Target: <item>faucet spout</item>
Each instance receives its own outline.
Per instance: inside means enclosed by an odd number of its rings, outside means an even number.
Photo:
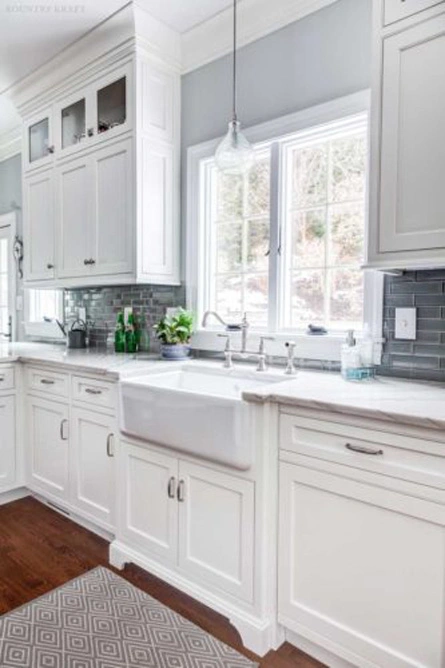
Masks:
[[[202,322],[202,326],[204,329],[207,325],[207,322],[210,316],[212,316],[219,321],[222,326],[223,324],[223,327],[227,328],[227,324],[216,311],[206,311],[204,314]]]

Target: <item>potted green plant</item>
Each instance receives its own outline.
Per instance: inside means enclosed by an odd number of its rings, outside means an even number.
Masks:
[[[164,359],[175,360],[185,359],[189,355],[190,349],[190,340],[193,333],[194,316],[191,312],[181,308],[172,316],[166,316],[160,320],[158,324],[153,327],[157,337],[161,344],[161,354]]]

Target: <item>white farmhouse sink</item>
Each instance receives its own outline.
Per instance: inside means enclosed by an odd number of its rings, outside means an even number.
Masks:
[[[220,367],[211,368],[192,362],[186,365],[132,379],[123,380],[120,384],[120,429],[125,433],[150,442],[156,443],[244,470],[252,465],[253,451],[247,423],[250,406],[242,400],[242,391],[286,379],[271,374],[226,370]]]

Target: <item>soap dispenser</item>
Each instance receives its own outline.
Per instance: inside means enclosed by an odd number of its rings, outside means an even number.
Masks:
[[[347,336],[345,344],[343,344],[341,352],[341,372],[343,377],[347,380],[360,380],[360,374],[361,360],[360,353],[354,334],[354,330],[349,330]]]

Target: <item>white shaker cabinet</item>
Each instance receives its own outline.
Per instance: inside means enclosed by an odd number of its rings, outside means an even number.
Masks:
[[[178,505],[176,496],[178,475],[177,459],[173,456],[137,446],[125,441],[121,441],[121,457],[118,467],[119,486],[121,497],[119,508],[121,515],[118,525],[118,532],[122,540],[147,555],[173,565],[177,558],[178,530]]]
[[[445,512],[434,503],[412,498],[344,477],[344,467],[338,467],[338,475],[284,462],[280,466],[279,580],[278,610],[280,622],[286,627],[359,667],[380,666],[387,668],[443,668],[444,662]]]
[[[121,499],[118,526],[118,540],[148,559],[171,566],[188,579],[199,584],[206,583],[207,588],[251,603],[253,595],[254,528],[254,482],[198,463],[177,458],[153,448],[143,447],[123,440],[121,444],[121,459],[117,468]]]
[[[27,426],[29,448],[28,477],[31,489],[46,495],[68,501],[69,495],[69,413],[68,406],[52,400],[28,395],[27,400],[27,411],[28,415]]]
[[[131,139],[110,144],[86,156],[64,163],[57,168],[57,210],[59,249],[58,276],[62,278],[89,278],[102,275],[131,274],[133,262],[133,233],[132,226],[128,224],[132,214],[132,158]]]
[[[445,170],[445,32],[445,13],[440,5],[429,15],[420,11],[417,24],[411,19],[397,23],[397,31],[386,31],[376,35],[376,76],[373,94],[374,105],[372,121],[373,137],[368,265],[385,268],[415,268],[442,266],[444,262],[445,248],[445,191],[443,186]]]
[[[14,485],[16,476],[16,415],[15,396],[4,396],[0,395],[0,490],[8,489]],[[0,379],[2,375],[2,370],[0,366]]]
[[[56,192],[59,254],[57,266],[57,275],[64,278],[82,277],[89,269],[91,265],[85,264],[91,261],[91,232],[93,216],[92,205],[92,177],[91,162],[88,156],[66,163],[58,167],[56,171]]]
[[[91,411],[81,409],[76,407],[71,409],[71,430],[70,465],[72,492],[71,497],[72,503],[81,514],[99,523],[105,528],[112,529],[114,522],[115,490],[114,467],[114,459],[116,432],[116,426],[114,418]]]
[[[55,275],[55,222],[54,199],[54,170],[47,169],[26,176],[23,181],[23,213],[24,235],[26,242],[26,250],[24,256],[24,271],[29,281],[47,281],[53,279]]]
[[[251,601],[253,593],[254,515],[254,482],[192,463],[180,460],[179,467],[178,499],[179,503],[179,565],[182,571],[198,581],[203,581],[239,598]]]

